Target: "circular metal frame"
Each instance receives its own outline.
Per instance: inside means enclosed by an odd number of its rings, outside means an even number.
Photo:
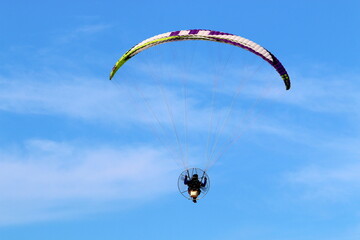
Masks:
[[[199,168],[188,168],[181,173],[178,179],[178,189],[182,196],[183,195],[186,199],[190,200],[194,200],[189,196],[188,191],[188,186],[184,184],[185,175],[186,177],[187,175],[190,180],[194,174],[197,174],[198,175],[201,182],[202,182],[205,177],[207,178],[207,182],[205,186],[206,187],[201,187],[201,191],[199,195],[196,200],[203,199],[208,192],[210,188],[210,181],[209,177],[205,171]]]

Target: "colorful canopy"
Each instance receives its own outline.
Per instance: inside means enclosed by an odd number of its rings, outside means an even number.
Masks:
[[[185,30],[169,32],[152,37],[147,39],[136,45],[126,52],[117,62],[114,66],[110,74],[110,80],[111,80],[119,68],[132,57],[144,50],[157,45],[168,42],[188,40],[203,40],[220,42],[230,44],[247,50],[259,56],[272,65],[279,74],[283,80],[286,86],[286,90],[290,89],[290,79],[288,74],[286,70],[277,58],[270,52],[261,46],[249,40],[239,36],[227,33],[217,31],[207,30],[200,30],[196,29],[194,30]]]

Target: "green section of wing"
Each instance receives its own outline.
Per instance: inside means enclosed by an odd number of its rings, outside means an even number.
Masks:
[[[111,80],[120,67],[127,61],[128,61],[134,53],[141,49],[153,44],[156,45],[161,43],[164,42],[170,41],[175,38],[179,38],[180,36],[171,36],[172,37],[167,37],[154,40],[143,44],[138,46],[136,46],[131,49],[122,56],[114,66],[110,74],[110,80]],[[181,36],[182,37],[189,37],[187,36]]]
[[[173,36],[165,37],[157,39],[150,41],[138,46],[136,46],[132,48],[127,52],[117,61],[112,70],[110,74],[110,80],[111,80],[120,67],[126,63],[133,55],[134,53],[139,52],[140,49],[145,48],[150,45],[157,45],[162,43],[165,42],[175,41],[181,39],[205,39],[207,38],[203,36],[201,37],[197,37],[186,35],[182,36]]]

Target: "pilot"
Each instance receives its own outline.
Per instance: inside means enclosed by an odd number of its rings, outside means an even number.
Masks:
[[[193,200],[191,200],[195,203],[197,202],[197,198],[200,194],[201,192],[200,188],[203,187],[205,187],[207,182],[207,178],[205,176],[204,178],[204,182],[200,181],[198,177],[198,174],[194,174],[190,180],[188,180],[188,176],[186,175],[184,180],[184,184],[188,186],[188,193]]]

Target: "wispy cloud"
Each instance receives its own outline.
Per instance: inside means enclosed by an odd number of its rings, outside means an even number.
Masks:
[[[135,81],[126,80],[120,83],[112,82],[107,80],[54,72],[45,72],[47,73],[25,74],[10,78],[0,78],[0,109],[7,112],[14,112],[24,114],[34,114],[59,116],[65,118],[78,119],[92,123],[100,123],[104,126],[120,128],[128,128],[139,126],[152,133],[155,140],[172,149],[179,156],[184,155],[187,147],[191,153],[193,148],[204,151],[211,151],[209,144],[216,144],[214,151],[223,151],[229,148],[232,139],[236,139],[247,131],[255,131],[284,135],[284,128],[280,122],[263,120],[252,120],[257,115],[251,110],[252,104],[236,105],[230,109],[233,93],[227,95],[227,102],[223,103],[219,96],[212,107],[211,96],[205,96],[200,93],[189,91],[185,108],[184,94],[182,86],[178,89],[167,85],[162,86],[152,85],[152,81],[147,84],[141,81],[135,88],[131,83]],[[194,150],[192,159],[203,158],[196,155]],[[134,134],[140,134],[135,129]]]
[[[297,171],[291,172],[286,175],[287,180],[292,184],[294,184],[301,189],[298,193],[307,199],[318,200],[346,201],[350,199],[359,198],[360,196],[360,164],[356,163],[349,163],[341,164],[340,162],[333,166],[323,166],[314,164],[303,168]]]
[[[359,95],[360,89],[358,83],[360,79],[360,75],[355,73],[347,74],[346,73],[337,75],[318,77],[305,77],[300,74],[294,74],[293,79],[293,87],[286,98],[285,102],[314,112],[331,113],[341,114],[342,113],[354,115],[359,118],[360,110],[360,99]],[[272,95],[275,100],[280,95]]]
[[[122,118],[122,114],[126,119],[131,119],[131,113],[124,115],[121,113],[125,111],[128,101],[126,88],[118,89],[108,81],[87,78],[64,74],[62,75],[44,73],[35,75],[29,74],[12,78],[2,78],[0,81],[1,88],[0,93],[0,109],[4,111],[15,112],[25,114],[61,115],[65,117],[72,117],[86,119],[107,119],[107,121],[116,121]]]
[[[206,68],[206,72],[202,68],[198,69],[193,66],[183,67],[166,63],[151,63],[143,61],[139,65],[139,69],[153,78],[163,79],[174,82],[180,85],[194,83],[193,87],[196,86],[209,91],[217,84],[215,91],[224,95],[231,95],[239,91],[242,97],[259,98],[263,98],[285,104],[300,107],[314,112],[333,113],[352,113],[356,112],[358,117],[360,113],[360,99],[359,94],[360,88],[357,83],[360,81],[360,74],[355,72],[349,73],[340,73],[336,75],[326,75],[313,77],[304,75],[297,72],[291,73],[292,83],[292,88],[288,91],[284,91],[281,80],[273,69],[266,68],[259,64],[250,65],[244,64],[240,67],[237,65],[230,65],[218,72],[211,69],[213,67]]]
[[[168,86],[160,86],[140,83],[137,87],[132,86],[127,82],[119,84],[105,80],[69,74],[59,74],[55,72],[45,72],[43,73],[17,75],[11,78],[7,77],[0,78],[0,109],[4,111],[15,112],[23,114],[35,114],[56,115],[66,117],[77,118],[92,121],[100,121],[123,125],[127,122],[146,124],[155,124],[159,123],[171,128],[172,123],[171,117],[175,120],[177,125],[184,125],[186,113],[189,117],[187,126],[194,131],[203,131],[208,129],[209,120],[213,114],[215,121],[223,121],[227,114],[232,114],[227,122],[229,126],[234,126],[249,110],[234,107],[230,113],[231,93],[227,103],[221,103],[218,96],[217,102],[218,106],[212,107],[211,97],[209,99],[197,93],[192,93],[189,89],[186,105],[184,99],[183,89],[175,89]]]
[[[80,144],[67,142],[57,142],[41,139],[34,139],[26,142],[21,149],[9,149],[0,151],[0,189],[1,193],[0,216],[0,224],[8,224],[61,217],[57,215],[69,215],[85,214],[92,211],[90,207],[75,211],[74,207],[80,204],[85,206],[98,205],[98,211],[104,211],[103,203],[121,201],[126,204],[131,200],[139,200],[144,201],[158,197],[169,192],[174,192],[173,183],[173,172],[176,168],[174,163],[170,160],[167,152],[160,149],[125,147],[119,149],[111,146],[84,147]]]
[[[186,112],[185,111],[183,80],[174,76],[175,88],[172,82],[158,86],[155,79],[144,81],[137,79],[138,83],[137,87],[133,86],[134,80],[121,81],[119,84],[101,79],[71,74],[52,72],[32,73],[0,78],[0,110],[22,113],[55,115],[92,121],[99,121],[117,126],[130,126],[126,123],[152,126],[160,135],[173,130],[172,117],[180,133],[187,127],[192,132],[209,131],[211,124],[215,128],[218,122],[222,123],[227,117],[235,91],[240,86],[232,84],[226,85],[219,89],[221,95],[216,97],[214,110],[211,96],[212,86],[207,78],[202,73],[198,76],[188,75],[197,81],[195,85],[207,86],[206,95],[192,85],[188,86]],[[334,135],[326,129],[311,129],[305,124],[299,122],[297,116],[302,114],[293,115],[289,112],[296,108],[311,118],[312,111],[321,114],[333,114],[342,119],[358,116],[360,108],[356,108],[360,100],[357,94],[357,87],[350,84],[343,87],[342,83],[335,78],[325,80],[304,78],[293,76],[295,83],[293,89],[287,92],[281,88],[265,88],[266,92],[262,93],[254,89],[257,85],[261,85],[263,80],[255,79],[249,88],[241,89],[240,98],[235,98],[235,105],[226,121],[221,133],[229,136],[234,135],[233,128],[242,131],[245,125],[247,129],[269,132],[298,141],[309,142],[320,142]],[[275,118],[266,117],[267,109],[267,104],[272,107],[278,104],[283,110],[277,112]],[[239,78],[248,73],[242,73],[238,68],[232,75],[238,74]],[[251,121],[251,125],[244,124],[244,116]],[[155,71],[141,66],[142,71]],[[171,65],[171,71],[176,71],[176,67]],[[319,116],[325,120],[329,117],[324,115]],[[184,125],[186,121],[185,113],[188,117],[187,126]],[[233,90],[227,92],[223,90],[229,88]],[[253,103],[262,98],[259,104]],[[158,68],[170,68],[166,65]],[[251,96],[252,103],[246,96]],[[215,116],[212,124],[211,117]],[[300,80],[302,85],[297,84]],[[255,111],[251,110],[253,106]]]
[[[68,43],[78,38],[88,37],[88,36],[96,34],[104,31],[112,27],[108,24],[92,24],[94,25],[89,25],[81,26],[61,35],[61,37],[58,37],[57,40],[58,43],[63,43],[61,44]]]

